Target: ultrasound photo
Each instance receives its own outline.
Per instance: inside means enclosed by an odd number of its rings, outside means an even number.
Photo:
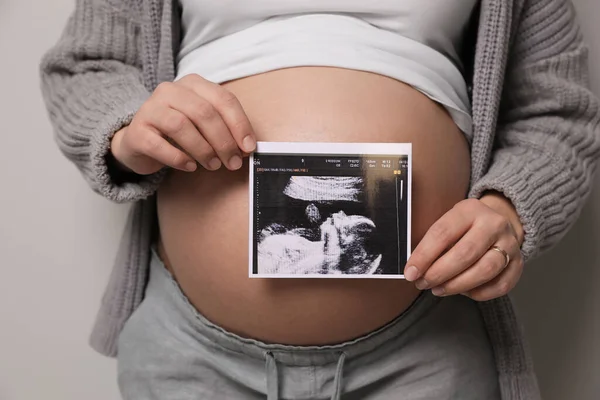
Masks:
[[[402,270],[407,257],[407,231],[406,166],[401,166],[402,159],[396,158],[314,155],[290,155],[254,154],[253,195],[253,212],[251,274],[260,276],[291,277],[366,277],[403,276]],[[368,160],[374,161],[369,169]]]

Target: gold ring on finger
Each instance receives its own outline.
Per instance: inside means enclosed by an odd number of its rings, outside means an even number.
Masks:
[[[510,261],[510,257],[508,253],[502,249],[497,246],[492,246],[491,249],[501,254],[502,254],[505,259],[505,263],[503,268],[505,268],[509,265]]]

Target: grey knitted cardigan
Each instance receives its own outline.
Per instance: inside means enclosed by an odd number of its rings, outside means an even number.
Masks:
[[[600,146],[598,101],[588,89],[587,49],[583,43],[572,5],[566,0],[482,0],[473,25],[473,41],[467,76],[471,91],[475,134],[471,147],[472,165],[469,197],[478,197],[486,190],[501,191],[515,204],[526,233],[522,251],[527,260],[556,244],[577,218],[590,189]],[[76,0],[76,8],[59,40],[44,56],[41,63],[42,90],[59,148],[78,168],[93,190],[113,201],[133,203],[110,279],[90,341],[93,348],[105,355],[115,356],[117,338],[123,325],[142,300],[148,274],[149,250],[156,229],[155,192],[164,174],[164,170],[150,176],[117,180],[106,162],[113,133],[129,122],[136,111],[160,82],[174,80],[174,59],[180,40],[180,12],[177,0]],[[531,359],[510,299],[506,296],[480,304],[495,354],[503,399],[536,399],[540,397]]]

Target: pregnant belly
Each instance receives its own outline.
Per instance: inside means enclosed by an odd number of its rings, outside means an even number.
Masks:
[[[200,169],[193,173],[171,171],[159,189],[157,200],[160,232],[159,253],[191,302],[209,320],[237,334],[268,342],[304,345],[337,343],[363,335],[385,324],[403,312],[419,294],[414,285],[402,280],[312,279],[276,280],[248,278],[248,165],[246,159],[242,169],[234,172],[223,169],[213,172]],[[392,79],[369,73],[331,68],[305,67],[279,70],[223,84],[239,98],[260,141],[337,142],[409,142],[413,144],[413,180],[412,231],[414,247],[434,221],[465,197],[468,189],[470,160],[467,142],[445,110],[411,87]]]

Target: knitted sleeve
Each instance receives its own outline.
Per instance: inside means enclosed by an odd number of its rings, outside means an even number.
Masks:
[[[115,132],[130,122],[134,114],[150,94],[143,84],[141,50],[141,24],[132,1],[92,0],[76,0],[76,5],[58,42],[44,54],[40,65],[41,89],[58,146],[62,152],[79,170],[93,190],[111,200],[118,202],[132,201],[147,197],[155,191],[162,176],[162,171],[152,175],[124,177],[111,172],[109,159],[111,139]]]
[[[588,53],[580,32],[572,4],[565,0],[533,0],[525,2],[519,19],[515,38],[510,50],[497,133],[490,166],[485,175],[471,186],[470,197],[478,197],[488,190],[500,191],[513,202],[524,226],[525,239],[522,250],[526,260],[552,247],[560,240],[576,220],[591,190],[596,163],[600,151],[599,110],[598,100],[588,88]]]

